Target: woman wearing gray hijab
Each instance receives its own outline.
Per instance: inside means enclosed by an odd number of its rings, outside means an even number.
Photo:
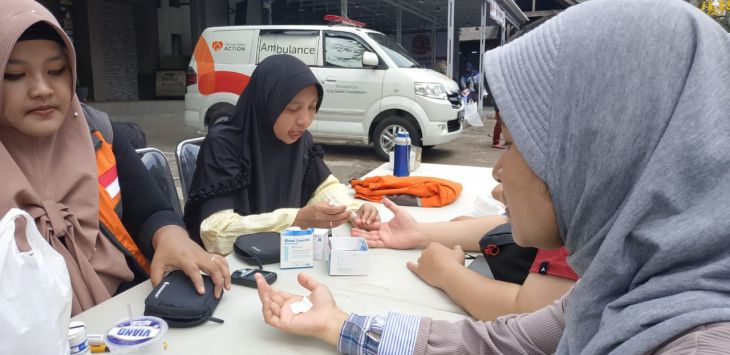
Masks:
[[[570,8],[527,35],[487,54],[485,61],[488,81],[503,115],[508,149],[494,167],[494,178],[502,182],[515,240],[522,245],[551,249],[564,245],[570,253],[568,262],[581,278],[569,294],[553,305],[533,313],[507,316],[486,323],[469,320],[451,323],[392,312],[382,317],[367,317],[341,312],[326,287],[302,273],[299,282],[312,293],[308,296],[314,306],[307,312],[293,315],[287,305],[302,298],[272,288],[259,279],[259,291],[266,323],[289,332],[320,337],[345,353],[412,354],[442,353],[559,354],[685,354],[726,353],[730,347],[730,252],[730,117],[719,95],[730,93],[730,41],[721,26],[692,6],[679,0],[593,0]]]

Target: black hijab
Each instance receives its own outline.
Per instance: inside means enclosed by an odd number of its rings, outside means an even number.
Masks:
[[[303,89],[311,85],[316,87],[318,94],[317,111],[322,101],[323,91],[317,79],[305,63],[292,56],[286,55],[276,55],[264,59],[255,69],[247,86],[238,101],[232,118],[228,121],[211,127],[201,147],[185,210],[186,225],[195,239],[199,238],[200,223],[213,213],[231,208],[241,215],[268,213],[280,208],[300,208],[307,202],[317,188],[330,174],[322,159],[323,155],[322,149],[314,145],[311,134],[307,131],[293,144],[285,144],[276,137],[273,130],[274,124],[279,115],[294,97]]]

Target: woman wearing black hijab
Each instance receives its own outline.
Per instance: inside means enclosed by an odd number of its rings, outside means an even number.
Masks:
[[[331,173],[323,161],[323,150],[314,144],[311,134],[306,130],[312,122],[322,100],[323,90],[313,73],[302,61],[290,55],[276,55],[264,59],[256,68],[248,85],[238,100],[233,117],[228,121],[211,127],[201,147],[185,210],[186,225],[193,236],[199,236],[208,251],[225,254],[231,252],[236,236],[263,231],[280,231],[290,226],[330,228],[347,222],[358,207],[346,192],[345,188]],[[354,223],[359,227],[367,227],[380,219],[373,205],[364,204],[358,208]]]

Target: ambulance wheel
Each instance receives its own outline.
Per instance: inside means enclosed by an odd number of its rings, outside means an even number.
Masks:
[[[397,133],[404,130],[408,132],[413,145],[421,146],[421,139],[420,132],[414,124],[405,118],[397,116],[391,116],[380,121],[373,132],[373,136],[371,140],[373,143],[376,155],[382,160],[387,161],[389,160],[389,153],[394,149]]]

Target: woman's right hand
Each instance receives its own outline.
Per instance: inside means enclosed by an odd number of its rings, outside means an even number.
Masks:
[[[349,221],[352,215],[352,211],[347,210],[346,206],[332,206],[326,201],[322,201],[322,202],[305,206],[300,209],[297,214],[293,223],[293,225],[303,228],[308,228],[312,227],[319,228],[332,228],[343,224]]]
[[[315,336],[337,347],[342,326],[349,316],[338,308],[331,293],[327,287],[319,283],[310,276],[300,273],[297,281],[304,287],[311,292],[308,298],[312,304],[312,308],[304,312],[297,314],[293,313],[290,305],[301,301],[303,297],[272,288],[259,273],[255,275],[259,296],[262,303],[262,311],[266,323],[276,328],[290,333],[307,336]]]

